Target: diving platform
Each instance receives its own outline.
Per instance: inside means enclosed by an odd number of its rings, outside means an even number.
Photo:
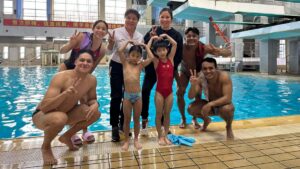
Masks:
[[[277,1],[290,2],[296,3],[300,3],[300,0],[277,0]]]
[[[270,39],[285,39],[289,38],[298,37],[300,36],[300,21],[296,21],[298,22],[293,22],[287,23],[271,26],[253,29],[247,30],[241,30],[233,31],[232,35],[231,36],[232,39],[242,38],[255,39],[265,39],[263,40]]]
[[[200,0],[188,0],[178,7],[173,11],[174,17],[178,18],[201,21],[208,22],[210,21],[208,19],[211,15],[215,21],[224,20],[228,20],[228,18],[240,13],[246,14],[247,13],[256,13],[261,16],[276,15],[285,15],[284,6],[278,5],[257,4],[253,3],[232,2],[224,1]],[[174,1],[159,0],[150,0],[147,5],[151,5],[165,7],[168,3]]]

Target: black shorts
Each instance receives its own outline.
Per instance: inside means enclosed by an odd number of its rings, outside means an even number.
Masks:
[[[65,67],[66,65],[67,70],[74,69],[75,67],[75,66],[74,62],[73,62],[68,59],[64,61]]]
[[[37,109],[33,112],[32,117],[34,117],[34,115],[35,115],[42,110],[38,109]]]

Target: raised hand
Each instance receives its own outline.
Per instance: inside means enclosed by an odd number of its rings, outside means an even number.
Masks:
[[[165,34],[160,34],[159,37],[162,38],[168,38],[168,35],[164,33]]]
[[[198,79],[196,69],[193,69],[195,70],[190,69],[190,75],[191,73],[190,80],[191,85],[197,85],[198,83]]]
[[[108,32],[109,36],[108,41],[110,44],[114,44],[115,42],[115,31],[111,32],[113,33]]]
[[[76,40],[80,33],[76,31],[78,30],[76,28],[74,33],[70,38],[70,42],[68,43],[72,44],[76,44],[78,42]]]
[[[64,92],[68,95],[77,94],[78,92],[76,88],[81,82],[82,79],[80,78],[76,78],[70,87],[67,88]]]
[[[157,30],[157,26],[152,26],[152,29],[150,33],[151,38],[152,36],[156,36],[157,35],[156,30]]]

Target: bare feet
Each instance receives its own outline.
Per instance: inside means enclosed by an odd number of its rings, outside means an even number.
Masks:
[[[138,139],[134,139],[134,145],[137,150],[141,149],[142,147],[143,146],[139,143]]]
[[[228,128],[227,131],[227,139],[229,140],[233,140],[234,138],[233,132],[231,128]]]
[[[129,147],[129,141],[125,141],[122,147],[122,150],[127,151],[128,151]]]
[[[171,143],[170,141],[166,136],[165,139],[164,139],[166,144],[168,145],[172,145],[172,141]]]
[[[186,120],[182,120],[181,125],[180,123],[179,128],[183,129],[186,128],[187,124],[186,125]]]
[[[73,144],[70,137],[67,137],[63,135],[59,137],[59,141],[67,145],[68,146],[70,151],[75,151],[79,149],[77,146],[73,145]]]
[[[202,126],[198,123],[197,118],[193,117],[192,122],[192,123],[194,127],[194,129],[198,129]]]
[[[57,163],[57,161],[54,156],[51,148],[52,147],[48,148],[44,148],[43,145],[41,149],[44,163],[44,165],[56,165]]]
[[[201,131],[206,131],[207,127],[211,121],[211,120],[208,116],[204,121],[203,127]]]
[[[164,137],[160,137],[158,143],[159,145],[163,146],[167,145],[166,144]]]

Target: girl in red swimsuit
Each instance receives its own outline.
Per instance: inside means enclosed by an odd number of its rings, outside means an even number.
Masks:
[[[152,40],[156,40],[153,45],[153,50],[156,57],[157,58],[153,58],[154,67],[156,71],[157,79],[157,85],[155,97],[156,113],[156,127],[158,134],[158,139],[159,139],[158,143],[161,145],[172,144],[165,135],[169,132],[170,118],[170,112],[173,104],[172,83],[173,85],[174,64],[173,59],[175,55],[177,47],[177,42],[168,35],[166,34],[162,34],[159,36],[153,36],[148,43],[152,44]],[[161,128],[162,124],[161,120],[163,115],[164,117],[163,125],[164,127],[164,136],[162,133]],[[168,53],[168,47],[171,42],[172,47]]]

